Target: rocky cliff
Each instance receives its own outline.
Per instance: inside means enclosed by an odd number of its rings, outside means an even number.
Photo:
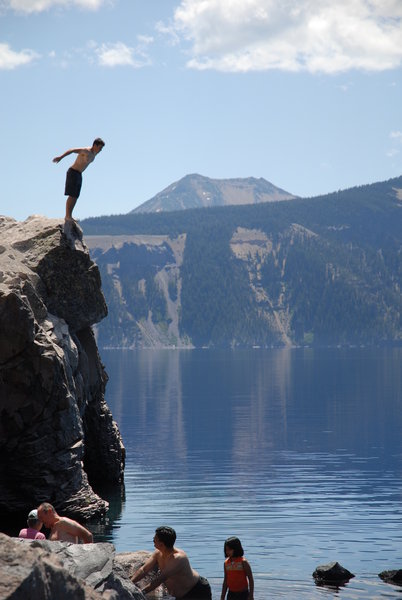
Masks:
[[[23,222],[0,216],[0,450],[2,458],[0,465],[0,510],[3,515],[20,510],[25,512],[43,501],[49,501],[60,511],[84,520],[107,510],[107,504],[90,487],[96,482],[121,484],[123,479],[124,449],[118,428],[103,397],[107,376],[100,359],[91,326],[106,316],[107,312],[98,269],[91,259],[79,228],[75,226],[65,231],[60,221],[34,216]]]

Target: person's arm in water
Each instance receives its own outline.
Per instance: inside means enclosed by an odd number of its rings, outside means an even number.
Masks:
[[[53,162],[57,163],[67,156],[74,153],[78,154],[84,150],[87,150],[87,148],[73,148],[75,149],[70,149],[65,152],[61,155],[54,158],[53,157]]]

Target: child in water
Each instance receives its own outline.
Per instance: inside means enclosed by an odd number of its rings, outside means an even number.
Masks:
[[[224,552],[226,559],[224,563],[224,579],[222,587],[221,600],[225,599],[226,593],[228,590],[227,600],[253,600],[254,586],[252,571],[249,563],[244,557],[244,552],[240,540],[236,537],[229,537],[224,544]]]

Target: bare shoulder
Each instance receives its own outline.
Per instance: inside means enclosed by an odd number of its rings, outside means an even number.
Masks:
[[[72,519],[68,517],[63,517],[65,516],[61,517],[60,516],[59,523],[61,524],[65,524],[74,525],[78,523]]]
[[[86,528],[84,527],[76,521],[67,517],[60,517],[59,526],[63,529],[70,531],[78,532],[86,531]]]
[[[79,148],[76,148],[74,151],[79,154],[88,154],[92,153],[91,148],[89,147],[83,147]]]
[[[245,569],[251,571],[251,567],[250,564],[246,558],[243,558],[243,564]]]
[[[74,147],[69,150],[68,153],[85,154],[87,154],[91,152],[91,148],[89,147]]]
[[[184,566],[184,564],[189,564],[189,560],[187,554],[181,549],[176,549],[176,550],[173,557],[175,562]]]
[[[157,549],[156,548],[150,558],[152,561],[152,559],[157,562],[159,566],[160,566],[163,561],[163,556],[161,552]]]

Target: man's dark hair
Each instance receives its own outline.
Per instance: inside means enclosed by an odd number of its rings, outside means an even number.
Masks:
[[[244,555],[244,551],[241,543],[238,537],[230,537],[225,541],[224,546],[224,552],[225,556],[227,556],[226,552],[226,548],[229,548],[233,550],[233,557],[241,557]]]
[[[94,145],[97,146],[103,146],[101,147],[105,146],[105,142],[100,138],[96,138],[93,143],[93,147]]]
[[[174,529],[170,527],[166,526],[162,526],[155,529],[155,533],[160,541],[168,548],[173,548],[174,544],[176,540],[176,533]]]

